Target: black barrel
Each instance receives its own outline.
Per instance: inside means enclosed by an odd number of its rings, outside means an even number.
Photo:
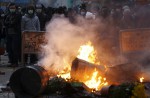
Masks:
[[[16,95],[21,97],[23,98],[25,98],[21,96],[26,96],[28,97],[33,96],[37,96],[43,93],[46,88],[46,87],[48,83],[49,77],[48,73],[43,67],[39,66],[26,66],[28,67],[21,68],[17,70],[11,75],[10,80],[10,86],[12,90],[15,94]]]

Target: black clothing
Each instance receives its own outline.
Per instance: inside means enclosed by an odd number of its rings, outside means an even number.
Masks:
[[[48,16],[46,14],[42,13],[37,13],[36,15],[38,16],[40,23],[40,29],[41,31],[45,31],[45,26],[48,21]]]
[[[20,46],[21,38],[20,40],[21,36],[21,15],[17,13],[9,13],[6,17],[5,22],[4,20],[4,24],[6,27],[6,34],[7,32],[6,38],[6,42],[7,40],[6,45],[8,53],[9,60],[12,65],[18,65],[18,60],[21,53],[20,52]]]

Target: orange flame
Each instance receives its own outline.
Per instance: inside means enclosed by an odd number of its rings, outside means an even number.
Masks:
[[[96,62],[96,53],[93,46],[92,45],[90,41],[85,45],[79,47],[81,48],[78,50],[79,54],[77,57],[78,58],[89,62],[95,64],[100,64],[100,62]]]
[[[78,57],[77,55],[78,58],[89,62],[95,64],[100,64],[100,62],[97,62],[96,59],[96,53],[93,46],[92,45],[90,41],[85,45],[81,46],[80,45],[79,53]],[[95,69],[91,77],[89,78],[91,79],[84,82],[86,86],[87,85],[89,88],[93,89],[98,90],[100,90],[103,85],[107,85],[109,83],[106,82],[106,78],[104,78],[100,76],[98,76],[98,71]]]
[[[57,76],[62,78],[66,80],[66,81],[70,79],[71,79],[70,72],[68,73],[61,73],[58,75]]]
[[[90,41],[85,45],[81,46],[80,47],[80,48],[78,52],[79,52],[79,55],[77,56],[78,58],[86,61],[91,63],[99,65],[100,63],[101,62],[97,62],[96,59],[96,53],[93,46],[92,45]],[[88,76],[89,78],[89,80],[83,82],[86,86],[94,90],[100,90],[102,86],[109,84],[106,82],[106,78],[104,78],[100,76],[99,75],[97,70],[95,69],[93,72],[92,76]],[[67,62],[64,60],[65,65],[67,65],[66,67],[66,69],[69,69],[67,70],[65,70],[59,73],[60,74],[56,76],[63,78],[67,81],[67,80],[71,79],[70,72],[71,69],[69,68],[67,68],[67,66],[69,66]]]
[[[85,84],[86,85],[90,88],[92,89],[99,90],[103,85],[107,85],[109,83],[105,82],[106,80],[106,78],[102,78],[100,75],[98,78],[97,74],[98,76],[98,72],[95,68],[95,72],[94,70],[92,77],[91,76],[91,80],[86,81]]]
[[[141,84],[143,82],[144,78],[145,77],[141,77],[140,80]]]

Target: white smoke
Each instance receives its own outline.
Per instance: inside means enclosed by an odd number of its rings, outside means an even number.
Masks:
[[[80,46],[85,44],[89,41],[93,39],[94,39],[94,35],[95,35],[93,30],[94,30],[92,26],[90,28],[88,23],[84,23],[85,21],[84,19],[80,19],[80,23],[77,25],[70,23],[70,21],[68,19],[60,17],[56,17],[51,20],[51,22],[47,25],[46,30],[46,35],[45,35],[47,42],[47,44],[43,46],[43,51],[42,49],[43,55],[44,55],[42,59],[39,63],[44,66],[47,70],[52,72],[52,73],[56,72],[60,72],[60,71],[64,70],[65,67],[69,65],[71,66],[72,61],[73,61],[78,54],[78,49],[79,51]]]

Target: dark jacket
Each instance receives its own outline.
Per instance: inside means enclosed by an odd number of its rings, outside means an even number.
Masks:
[[[5,21],[4,19],[4,24],[6,28],[7,34],[16,34],[20,33],[21,29],[21,15],[17,13],[9,13],[6,17]],[[11,30],[10,31],[10,29],[11,29]],[[10,32],[11,31],[13,32]]]
[[[39,13],[35,14],[38,16],[40,23],[40,27],[41,31],[45,31],[45,26],[48,21],[48,16],[44,13],[40,13],[38,14]]]

